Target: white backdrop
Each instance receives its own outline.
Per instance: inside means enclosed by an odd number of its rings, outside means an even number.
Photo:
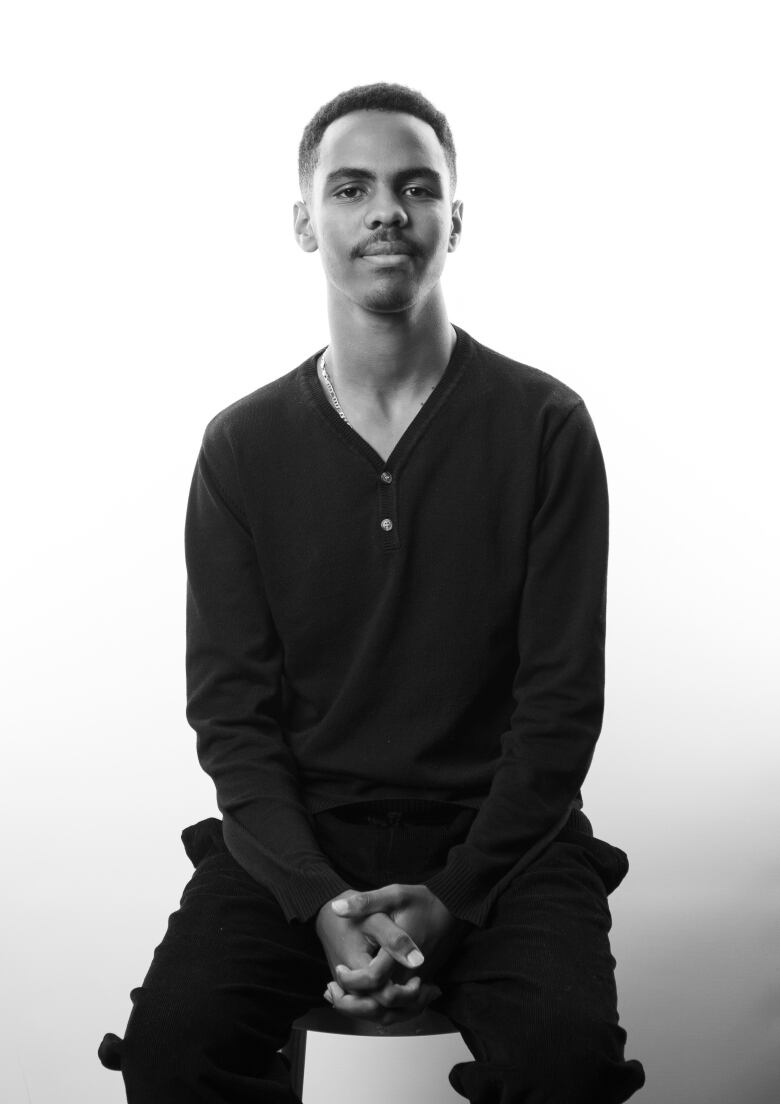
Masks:
[[[780,1084],[778,712],[771,678],[777,667],[776,381],[778,370],[778,31],[773,3],[626,2],[335,6],[156,0],[5,4],[0,30],[3,358],[4,363],[3,790],[2,1023],[0,1027],[0,1098],[7,1104],[120,1104],[121,1077],[100,1067],[94,1054],[104,1031],[124,1032],[131,988],[140,983],[191,870],[179,840],[181,828],[216,811],[212,782],[200,771],[184,713],[184,509],[204,425],[221,407],[292,368],[328,339],[319,258],[299,252],[292,237],[297,142],[317,106],[352,84],[394,79],[419,88],[449,116],[458,149],[465,235],[444,276],[450,317],[482,342],[562,378],[585,397],[601,438],[610,480],[612,521],[606,717],[584,798],[595,832],[628,851],[632,872],[611,900],[621,1017],[629,1037],[627,1054],[646,1064],[645,1104],[771,1104]]]

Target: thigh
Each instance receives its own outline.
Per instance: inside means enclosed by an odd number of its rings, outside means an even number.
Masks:
[[[270,890],[254,880],[234,859],[223,842],[221,821],[210,817],[182,833],[186,848],[196,867],[182,894],[179,909],[169,917],[166,935],[155,951],[153,961],[144,983],[231,987],[273,986],[281,991],[290,987],[294,1005],[320,996],[329,973],[322,948],[312,924],[288,923]]]
[[[183,840],[196,869],[184,890],[178,910],[170,915],[165,936],[157,947],[142,985],[132,991],[133,1009],[127,1027],[123,1068],[135,1059],[154,1065],[156,1054],[162,1064],[177,1051],[209,1049],[222,1065],[254,1074],[287,1039],[292,1021],[305,1010],[324,1002],[321,994],[331,975],[313,924],[288,924],[271,892],[253,880],[232,857],[223,843],[220,820],[210,818],[185,830]]]
[[[614,959],[611,954],[608,935],[612,923],[607,897],[615,883],[609,845],[584,835],[581,841],[557,839],[531,864],[511,880],[498,897],[483,928],[472,928],[445,969],[444,978],[448,985],[495,982],[511,994],[516,989],[522,990],[527,1001],[543,994],[548,1001],[565,994],[568,1008],[575,998],[589,1003],[598,996],[607,1003],[614,1001]]]
[[[442,974],[443,998],[437,1003],[458,1025],[477,1063],[460,1066],[461,1083],[470,1086],[472,1099],[481,1099],[477,1084],[499,1076],[516,1090],[501,1099],[625,1101],[645,1079],[640,1064],[624,1061],[625,1032],[619,1024],[615,978],[609,936],[612,921],[607,898],[629,869],[624,852],[595,837],[569,830],[556,839],[536,860],[509,882],[497,899],[485,927],[470,931]]]

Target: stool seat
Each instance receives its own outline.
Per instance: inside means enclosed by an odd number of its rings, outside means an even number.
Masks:
[[[400,1037],[447,1034],[459,1031],[449,1018],[440,1012],[427,1008],[418,1016],[412,1019],[386,1025],[382,1025],[373,1021],[349,1017],[328,1006],[314,1008],[297,1019],[293,1025],[293,1030],[306,1031],[315,1031],[334,1034],[368,1036],[389,1036]]]
[[[385,1025],[371,1021],[346,1016],[328,1005],[314,1008],[297,1019],[293,1024],[289,1040],[281,1051],[289,1066],[291,1086],[296,1096],[300,1099],[302,1095],[304,1076],[307,1031],[313,1031],[333,1034],[370,1037],[411,1037],[459,1033],[459,1030],[447,1016],[428,1007],[416,1018]]]

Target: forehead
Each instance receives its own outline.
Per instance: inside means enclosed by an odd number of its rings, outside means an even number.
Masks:
[[[315,175],[326,174],[342,166],[365,168],[376,172],[395,171],[406,166],[429,167],[446,176],[447,168],[443,150],[433,128],[424,121],[406,113],[371,110],[361,110],[342,116],[327,127],[321,141]]]

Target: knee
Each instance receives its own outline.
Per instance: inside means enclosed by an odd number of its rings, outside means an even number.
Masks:
[[[613,1025],[604,1025],[599,1031],[584,1039],[582,1045],[573,1045],[569,1054],[562,1063],[561,1080],[569,1095],[564,1099],[570,1099],[573,1104],[621,1104],[641,1088],[645,1080],[644,1070],[639,1062],[626,1060],[624,1056],[625,1031]]]
[[[520,1039],[515,1039],[514,1048],[488,1046],[479,1061],[459,1064],[451,1072],[450,1081],[455,1089],[475,1104],[558,1104],[622,1104],[645,1083],[644,1070],[639,1062],[624,1060],[625,1031],[617,1025],[601,1020],[578,1017],[576,1023],[568,1015],[555,1025],[548,1020],[538,1023],[538,1031],[525,1021]]]
[[[274,1057],[277,1046],[271,1038],[266,1038],[244,1022],[240,1007],[217,992],[196,993],[163,991],[142,987],[133,991],[133,1008],[129,1018],[121,1051],[121,1069],[126,1082],[150,1088],[194,1083],[200,1074],[215,1064],[236,1072],[257,1073]]]
[[[131,994],[133,1004],[121,1050],[121,1068],[125,1078],[148,1085],[157,1084],[164,1085],[187,1071],[197,1060],[197,1053],[212,1026],[218,1029],[218,1024],[208,1024],[208,1004],[181,992],[156,990],[152,988],[140,987]]]
[[[451,1070],[449,1080],[453,1088],[473,1104],[563,1104],[623,1104],[645,1083],[645,1076],[641,1064],[635,1061],[623,1062],[621,1070],[597,1066],[588,1068],[578,1067],[573,1079],[551,1074],[541,1076],[520,1066],[477,1061],[458,1064]]]
[[[644,1084],[644,1071],[638,1062],[626,1061],[624,1057],[626,1033],[617,1023],[595,1016],[580,1016],[575,1023],[568,1023],[565,1030],[557,1035],[558,1045],[535,1069],[540,1076],[542,1094],[538,1099],[553,1102],[564,1099],[571,1104],[622,1104]]]

